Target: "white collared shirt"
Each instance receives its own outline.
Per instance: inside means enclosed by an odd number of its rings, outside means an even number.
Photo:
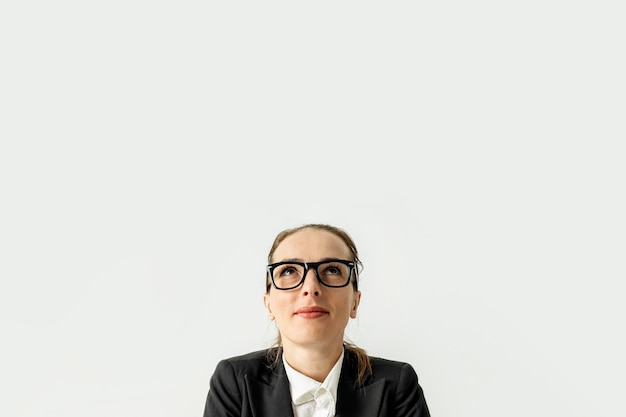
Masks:
[[[292,405],[294,417],[334,417],[335,413],[337,396],[337,391],[344,355],[343,350],[338,360],[322,383],[319,382],[293,369],[287,362],[284,356],[282,357],[289,383],[292,400]]]

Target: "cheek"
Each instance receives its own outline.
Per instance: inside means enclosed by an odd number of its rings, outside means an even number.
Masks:
[[[286,301],[286,297],[278,295],[275,293],[269,295],[269,301],[270,307],[272,312],[277,318],[285,315],[288,310],[288,306],[289,304],[287,299]]]
[[[340,306],[342,313],[345,312],[346,317],[347,316],[352,312],[356,300],[353,294],[347,294],[340,297],[342,298],[337,300],[336,305]]]

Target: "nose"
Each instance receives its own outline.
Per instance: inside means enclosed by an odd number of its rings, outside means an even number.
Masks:
[[[315,296],[319,296],[321,293],[321,285],[316,276],[315,272],[312,267],[306,273],[302,287],[302,295],[306,296],[310,295]]]

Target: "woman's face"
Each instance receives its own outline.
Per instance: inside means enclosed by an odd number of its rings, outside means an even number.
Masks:
[[[264,297],[265,306],[271,319],[276,321],[284,346],[297,345],[304,347],[324,347],[343,343],[343,337],[349,318],[355,318],[361,295],[359,291],[355,291],[352,283],[345,287],[335,288],[326,287],[318,281],[312,269],[307,272],[303,284],[291,290],[278,290],[272,287]],[[353,260],[352,254],[341,238],[326,230],[310,228],[305,228],[290,235],[283,240],[274,252],[272,263],[290,260],[302,262],[315,262],[327,259],[336,259]]]

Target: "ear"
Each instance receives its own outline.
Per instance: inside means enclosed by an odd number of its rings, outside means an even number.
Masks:
[[[267,312],[270,320],[272,321],[275,320],[275,317],[271,310],[269,298],[269,296],[270,295],[266,294],[264,296],[264,305]]]
[[[355,318],[357,317],[357,310],[360,303],[361,293],[362,292],[356,290],[352,308],[350,312],[350,317],[354,319]]]

